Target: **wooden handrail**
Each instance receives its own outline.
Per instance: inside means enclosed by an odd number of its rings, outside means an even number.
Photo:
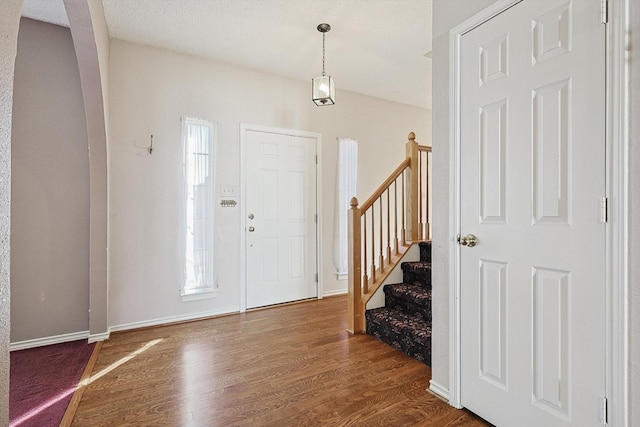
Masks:
[[[431,147],[419,145],[415,140],[415,134],[411,131],[406,146],[407,156],[362,205],[358,206],[357,198],[352,198],[349,218],[349,331],[353,333],[365,333],[365,305],[378,289],[412,243],[420,239],[428,239],[430,235],[428,196],[429,192],[428,172]]]
[[[378,188],[360,207],[360,211],[365,211],[370,208],[373,204],[390,186],[402,173],[411,163],[410,159],[408,158],[403,161],[400,164],[384,182]]]

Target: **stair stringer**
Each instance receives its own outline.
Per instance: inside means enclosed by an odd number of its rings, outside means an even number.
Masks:
[[[397,261],[390,272],[366,303],[366,310],[378,308],[385,306],[385,295],[383,289],[384,285],[389,284],[403,283],[403,272],[401,265],[403,261],[419,261],[419,246],[416,242],[411,245]]]

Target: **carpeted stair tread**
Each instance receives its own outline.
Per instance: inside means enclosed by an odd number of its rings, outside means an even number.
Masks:
[[[419,261],[409,261],[400,263],[403,273],[403,283],[383,286],[383,290],[385,294],[385,307],[365,311],[367,333],[396,348],[412,357],[429,365],[431,364],[431,321],[432,317],[431,302],[431,242],[419,242]]]
[[[431,262],[415,261],[409,261],[405,262],[402,262],[401,265],[403,272],[408,272],[426,274],[430,274],[432,266]]]
[[[404,262],[400,264],[403,271],[403,283],[419,283],[427,289],[431,289],[432,284],[431,277],[431,263],[419,261],[415,261],[411,262]]]
[[[430,324],[419,317],[409,315],[399,310],[385,307],[375,309],[366,311],[367,329],[367,333],[417,359],[429,365],[431,362],[431,328]]]
[[[383,289],[385,295],[426,306],[431,306],[431,299],[432,291],[424,288],[424,287],[417,283],[410,284],[404,283],[399,284],[385,285]]]
[[[431,300],[431,290],[427,289],[419,283],[408,284],[404,283],[401,284],[385,285],[383,289],[385,296],[385,307],[397,309],[401,310],[407,314],[413,316],[419,316],[424,320],[430,323],[432,319]]]
[[[431,241],[428,241],[424,242],[420,242],[419,245],[420,261],[425,262],[429,262],[429,264],[432,260],[432,243]]]

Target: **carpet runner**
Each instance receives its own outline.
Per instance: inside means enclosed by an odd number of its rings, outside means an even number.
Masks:
[[[385,296],[385,306],[377,309],[367,310],[365,314],[367,333],[419,360],[430,366],[431,362],[431,326],[432,322],[431,301],[431,242],[420,242],[420,260],[415,262],[403,262],[401,266],[403,273],[403,283],[385,285],[383,289]]]

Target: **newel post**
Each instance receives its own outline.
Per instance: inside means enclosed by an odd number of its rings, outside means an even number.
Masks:
[[[365,308],[363,303],[362,294],[361,237],[361,213],[358,204],[358,199],[354,196],[351,200],[351,208],[348,214],[348,285],[348,331],[351,333],[365,333],[365,321],[364,314]]]
[[[406,155],[410,160],[410,168],[407,180],[407,198],[406,202],[407,208],[407,218],[408,224],[406,224],[409,234],[409,239],[415,243],[419,237],[419,172],[418,159],[419,155],[418,144],[415,139],[415,132],[410,132],[408,136],[409,140],[406,145]]]

